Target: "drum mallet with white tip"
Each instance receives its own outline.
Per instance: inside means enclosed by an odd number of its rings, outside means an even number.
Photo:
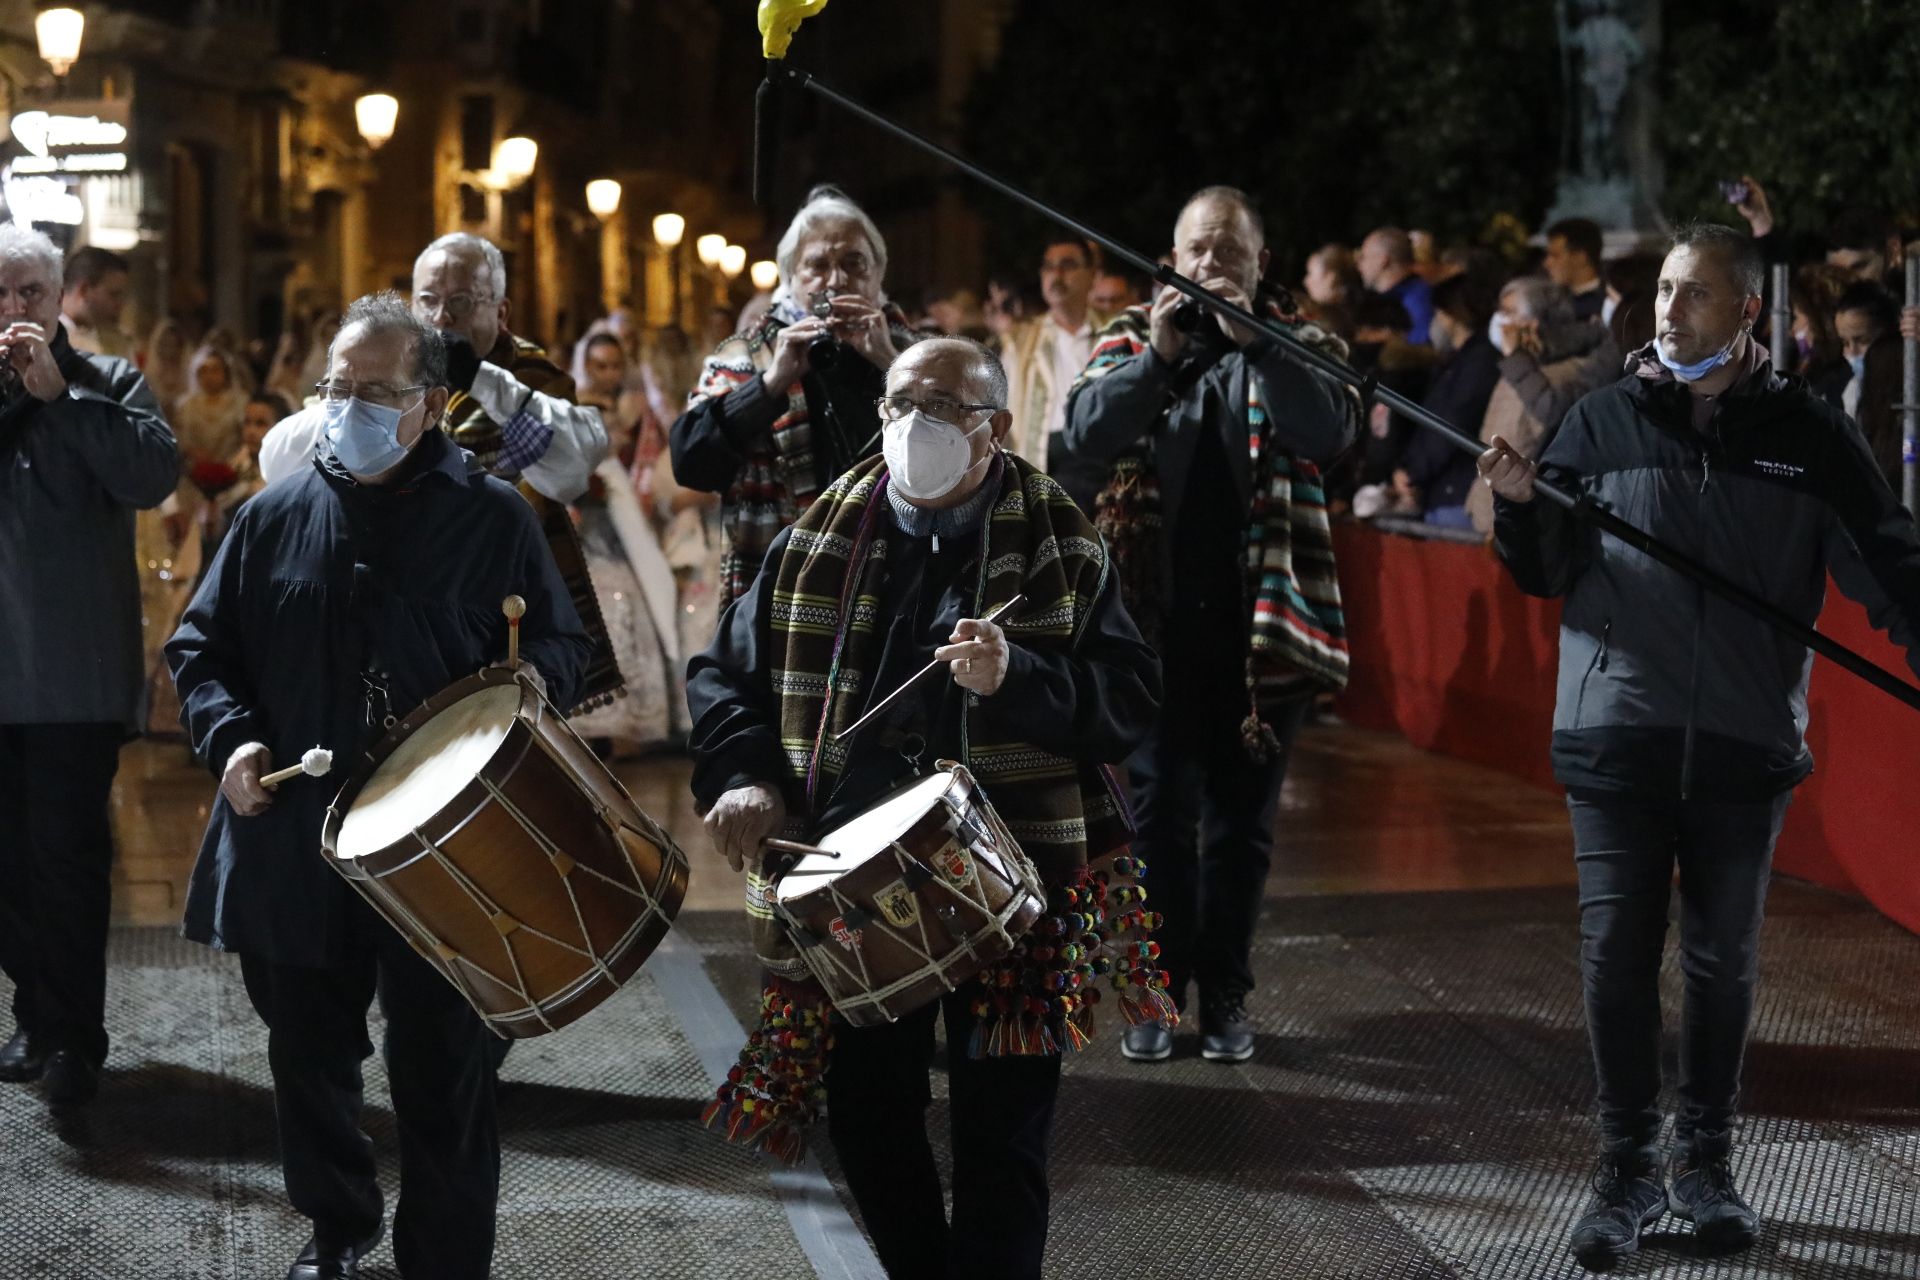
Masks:
[[[271,788],[293,777],[304,774],[317,777],[326,775],[330,771],[333,759],[331,751],[317,746],[305,752],[299,764],[266,775],[260,779],[261,786]]]
[[[519,667],[519,635],[520,621],[526,611],[526,604],[523,598],[516,594],[507,596],[502,602],[501,609],[508,622],[508,649],[507,664],[510,669]]]

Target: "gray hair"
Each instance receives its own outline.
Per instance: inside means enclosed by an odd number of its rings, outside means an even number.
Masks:
[[[1240,188],[1216,183],[1196,191],[1182,206],[1175,223],[1176,228],[1189,211],[1200,204],[1225,205],[1236,209],[1252,233],[1257,245],[1265,247],[1265,233],[1264,222],[1251,196]]]
[[[45,273],[52,287],[57,291],[61,289],[64,275],[65,263],[62,253],[48,236],[18,222],[0,223],[0,260],[36,262]]]
[[[405,301],[394,290],[383,290],[359,298],[351,303],[342,318],[340,328],[329,348],[329,365],[342,338],[352,329],[358,328],[367,334],[402,333],[410,339],[414,358],[412,377],[427,389],[449,386],[447,350],[441,332],[417,319]]]
[[[871,247],[876,281],[884,281],[887,262],[887,249],[885,241],[872,219],[837,186],[823,184],[813,188],[778,242],[775,256],[782,280],[775,299],[783,299],[789,295],[790,284],[796,272],[798,255],[801,243],[824,223],[849,222],[859,227]]]
[[[1510,295],[1519,295],[1519,307],[1523,317],[1539,321],[1544,324],[1563,323],[1574,318],[1571,296],[1563,287],[1544,277],[1534,276],[1521,276],[1509,281],[1500,291],[1500,300],[1504,302]]]
[[[968,376],[980,397],[978,403],[989,404],[999,411],[1008,408],[1010,395],[1009,378],[999,357],[987,346],[971,338],[945,335],[923,339],[915,343],[909,350],[925,354],[944,348],[958,348],[969,357]]]
[[[1708,222],[1697,222],[1679,226],[1671,236],[1670,249],[1688,248],[1696,251],[1711,250],[1721,255],[1736,286],[1747,296],[1761,296],[1764,288],[1765,262],[1752,234],[1720,224]]]
[[[483,238],[463,231],[444,235],[430,243],[416,258],[414,266],[416,274],[422,263],[436,251],[480,257],[488,273],[490,293],[476,301],[499,301],[504,298],[507,285],[507,274],[503,254],[497,246]]]

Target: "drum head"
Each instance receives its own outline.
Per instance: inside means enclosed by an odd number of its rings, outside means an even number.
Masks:
[[[362,787],[342,821],[334,855],[349,861],[375,853],[402,839],[434,817],[483,771],[505,740],[523,699],[519,684],[503,683],[486,687],[464,697],[425,722],[395,748]]]
[[[939,797],[953,785],[955,775],[942,770],[904,785],[843,825],[828,832],[814,842],[817,847],[843,856],[834,859],[811,854],[801,857],[776,887],[776,899],[785,902],[813,891],[837,877],[829,872],[844,874],[885,850],[890,843],[900,838],[934,807]]]

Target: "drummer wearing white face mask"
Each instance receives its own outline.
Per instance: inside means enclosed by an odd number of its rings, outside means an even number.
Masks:
[[[808,984],[807,966],[762,907],[782,869],[761,859],[762,840],[775,834],[811,841],[864,815],[884,796],[944,759],[966,764],[1035,865],[1054,912],[1064,913],[1092,864],[1124,846],[1126,826],[1098,766],[1120,761],[1149,733],[1160,695],[1159,663],[1127,614],[1098,533],[1058,483],[999,447],[1010,429],[1006,374],[990,351],[962,338],[919,342],[894,359],[878,404],[883,451],[840,476],[772,545],[758,576],[722,617],[715,640],[688,668],[695,797],[717,846],[736,870],[746,869],[755,949],[774,984]],[[824,1080],[831,1137],[881,1261],[892,1276],[1038,1277],[1047,1233],[1046,1138],[1058,1085],[1064,1024],[1039,1032],[1031,1008],[1065,979],[1046,970],[1054,949],[1039,948],[1007,961],[1006,982],[973,982],[884,1026],[837,1026],[823,1061],[784,1052],[771,1071]],[[952,1089],[953,1207],[950,1223],[925,1125],[935,1021],[945,1017]],[[801,1142],[812,1113],[805,1085],[752,1098],[724,1088],[715,1107],[738,1109],[773,1148]],[[1007,1049],[1009,1024],[1028,1028],[1021,1053]],[[1020,596],[1029,601],[990,623],[984,616]],[[908,683],[933,662],[935,675]],[[1061,913],[1042,926],[1066,928]]]
[[[326,439],[306,467],[243,503],[167,651],[194,750],[223,776],[187,896],[186,936],[238,955],[249,998],[266,1025],[285,1182],[293,1209],[311,1221],[313,1236],[286,1273],[290,1280],[351,1276],[381,1235],[385,1210],[371,1145],[360,1131],[359,1061],[369,1052],[365,1017],[376,989],[388,1020],[384,1046],[399,1131],[405,1194],[394,1217],[394,1251],[402,1276],[484,1276],[489,1272],[499,1171],[489,1032],[455,989],[323,862],[319,834],[338,781],[296,776],[268,792],[261,776],[318,742],[348,761],[421,702],[508,652],[504,597],[522,597],[520,657],[544,676],[561,706],[576,695],[590,644],[532,509],[509,484],[489,475],[440,428],[450,394],[441,337],[389,292],[356,301],[335,338],[321,391]]]

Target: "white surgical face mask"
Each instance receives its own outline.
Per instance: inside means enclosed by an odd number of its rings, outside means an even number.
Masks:
[[[1488,329],[1488,337],[1497,351],[1504,351],[1504,335],[1509,323],[1509,317],[1502,311],[1495,311],[1490,317]]]
[[[989,425],[991,418],[969,431],[937,420],[916,409],[903,419],[885,424],[883,435],[883,455],[889,469],[891,483],[907,498],[920,501],[936,501],[952,492],[976,464],[971,460],[970,438]]]
[[[1605,299],[1600,315],[1603,326],[1610,326],[1619,305],[1620,299],[1610,294]]]

